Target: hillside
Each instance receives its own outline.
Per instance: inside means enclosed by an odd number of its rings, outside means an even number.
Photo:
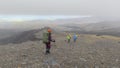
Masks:
[[[120,64],[120,38],[118,37],[103,35],[104,36],[99,36],[87,34],[80,34],[76,43],[74,43],[71,41],[72,42],[68,44],[65,42],[65,38],[66,38],[64,33],[57,33],[55,31],[53,35],[52,35],[55,40],[56,38],[56,43],[52,43],[51,55],[45,55],[44,53],[45,49],[45,45],[40,40],[30,41],[30,40],[20,43],[14,44],[10,43],[6,45],[2,46],[0,46],[0,67],[3,68],[118,68],[120,67],[119,62]],[[35,30],[35,35],[37,35],[37,38],[40,37],[41,31],[38,31],[37,34]],[[33,30],[32,33],[34,32]]]
[[[23,31],[12,29],[0,29],[0,39],[6,38],[14,35],[17,34],[21,33]]]
[[[34,29],[36,30],[30,30],[19,33],[12,35],[11,36],[0,40],[0,44],[4,45],[2,44],[15,43],[20,43],[28,41],[31,41],[40,40],[40,38],[36,38],[35,33],[39,32],[40,30],[42,32],[43,29],[36,29],[38,30]],[[42,33],[41,32],[41,34],[42,34]]]
[[[70,31],[79,33],[84,34],[93,34],[106,35],[120,36],[120,31],[119,30],[120,26],[120,22],[116,21],[114,22],[110,22],[106,21],[106,22],[91,23],[81,23],[83,24],[77,23],[72,23],[66,24],[68,23],[60,25],[59,25],[55,28],[58,28],[63,31],[69,31],[72,32]]]

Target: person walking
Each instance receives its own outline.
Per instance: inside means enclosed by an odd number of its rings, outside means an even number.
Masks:
[[[52,30],[49,28],[48,27],[47,32],[46,30],[43,34],[43,42],[46,46],[46,50],[45,54],[50,54],[51,44],[51,42],[55,42],[55,40],[52,40],[52,35],[51,37],[52,32],[51,34]]]
[[[73,41],[76,42],[78,36],[76,35],[78,34],[74,34],[73,37]]]
[[[67,42],[70,43],[71,37],[71,35],[69,33],[66,38],[67,38]]]

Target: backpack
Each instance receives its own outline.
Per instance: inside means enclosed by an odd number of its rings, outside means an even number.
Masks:
[[[77,35],[75,35],[74,34],[73,39],[77,39]]]
[[[69,35],[67,35],[67,39],[71,39],[71,36]]]
[[[44,43],[48,43],[49,42],[48,37],[49,33],[48,35],[48,32],[44,32],[43,35],[43,40],[42,38],[43,42]]]

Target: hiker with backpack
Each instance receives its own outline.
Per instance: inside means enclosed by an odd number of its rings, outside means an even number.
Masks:
[[[51,37],[52,32],[51,34],[52,30],[49,28],[48,27],[47,32],[46,30],[43,34],[43,42],[46,46],[46,53],[44,54],[50,54],[51,44],[51,42],[55,42],[55,40],[52,40],[52,35]]]
[[[67,35],[66,39],[67,37],[67,42],[70,43],[71,37],[70,33],[69,35],[68,33]]]
[[[73,37],[73,41],[76,42],[78,36],[76,35],[78,34],[74,34]]]

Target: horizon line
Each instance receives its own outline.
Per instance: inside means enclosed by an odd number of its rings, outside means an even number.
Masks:
[[[23,21],[36,20],[51,20],[64,19],[78,18],[91,17],[93,16],[85,15],[78,15],[80,16],[74,15],[0,15],[0,21],[21,21],[19,20]]]

